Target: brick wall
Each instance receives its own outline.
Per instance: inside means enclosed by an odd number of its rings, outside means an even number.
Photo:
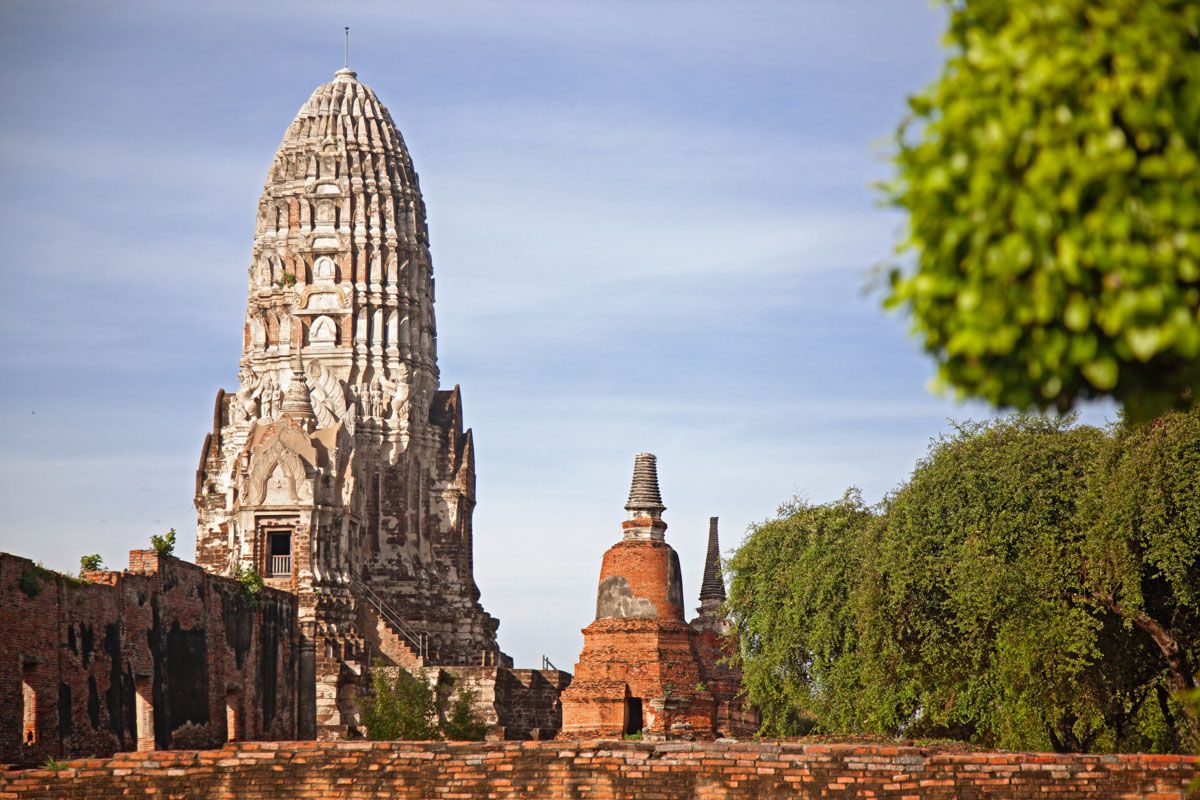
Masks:
[[[428,667],[424,673],[429,682],[446,688],[451,696],[463,689],[475,692],[474,710],[479,719],[489,725],[489,736],[512,740],[533,739],[552,739],[561,730],[562,718],[560,695],[571,682],[572,674],[556,670],[513,669],[502,667],[451,667]]]
[[[1096,756],[960,751],[898,746],[800,743],[657,743],[612,741],[471,743],[245,743],[216,750],[123,754],[111,760],[76,761],[60,772],[36,771],[0,773],[0,799],[49,798],[101,800],[120,797],[259,799],[365,800],[369,798],[568,798],[666,800],[676,798],[716,799],[818,797],[893,799],[910,798],[1032,798],[1077,797],[1111,799],[1183,800],[1187,783],[1197,775],[1197,759],[1191,757],[1135,755]]]
[[[37,568],[30,560],[0,552],[0,763],[36,765],[51,757],[102,756],[125,750],[218,747],[233,733],[240,738],[296,739],[297,634],[295,597],[265,588],[256,603],[248,602],[238,581],[211,575],[195,565],[149,551],[132,551],[128,572],[90,572],[85,583]]]

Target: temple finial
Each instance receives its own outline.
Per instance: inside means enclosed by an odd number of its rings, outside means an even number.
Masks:
[[[718,537],[718,517],[710,517],[709,526],[708,545],[702,583],[699,597],[702,603],[707,600],[712,600],[724,602],[726,598],[726,593],[720,570],[720,551]]]
[[[662,501],[658,483],[656,456],[650,453],[637,453],[635,457],[634,469],[629,497],[625,507],[632,517],[648,516],[658,519],[666,508]]]
[[[347,25],[344,29],[344,69],[349,69],[348,59],[349,35],[349,28]]]

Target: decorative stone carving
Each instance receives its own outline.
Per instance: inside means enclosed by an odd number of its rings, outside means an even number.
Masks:
[[[314,283],[319,285],[328,284],[333,284],[335,280],[336,268],[333,259],[328,256],[320,256],[315,260],[313,269],[314,277]]]
[[[330,317],[322,316],[314,320],[309,331],[309,346],[318,347],[333,348],[336,343],[336,325]]]
[[[368,399],[369,411],[368,416],[375,419],[381,419],[383,416],[383,408],[381,384],[377,377],[372,383],[368,390]]]
[[[382,387],[391,398],[390,405],[392,413],[392,419],[401,424],[407,425],[410,420],[411,407],[410,400],[411,389],[410,384],[410,372],[406,365],[401,365],[398,370],[398,380],[394,382],[384,378],[380,379]]]
[[[252,278],[253,282],[256,287],[268,287],[272,282],[270,261],[263,257],[256,259],[252,272]]]
[[[316,416],[318,429],[328,427],[335,424],[347,414],[347,407],[343,385],[330,370],[326,369],[319,360],[308,361],[305,371],[313,411]]]
[[[236,398],[233,407],[238,421],[244,421],[256,419],[259,415],[258,397],[261,392],[259,376],[249,367],[242,367],[239,371],[239,387],[236,393]]]

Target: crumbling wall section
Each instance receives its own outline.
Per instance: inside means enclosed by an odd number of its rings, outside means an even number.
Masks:
[[[425,669],[426,679],[450,699],[462,689],[474,693],[474,710],[477,718],[488,725],[490,737],[511,740],[546,740],[554,738],[562,727],[561,693],[571,682],[572,674],[553,669],[515,669],[503,667],[435,667]]]
[[[90,571],[82,581],[42,569],[29,560],[0,552],[0,629],[5,637],[0,653],[0,762],[29,766],[54,758],[110,755],[119,751],[218,747],[228,739],[296,739],[298,634],[295,596],[266,588],[255,597],[247,595],[239,582],[209,574],[197,566],[153,551],[132,551],[127,572]]]

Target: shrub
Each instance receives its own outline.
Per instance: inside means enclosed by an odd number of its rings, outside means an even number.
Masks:
[[[176,541],[176,532],[173,527],[165,534],[161,535],[155,534],[150,537],[150,542],[153,549],[161,556],[168,556],[173,554]]]
[[[48,569],[43,564],[38,563],[24,572],[17,581],[17,587],[30,599],[36,598],[44,589],[47,583],[54,579],[55,573]]]
[[[260,601],[259,595],[265,584],[264,578],[251,567],[238,565],[235,577],[240,583],[244,597],[251,608],[257,608]]]
[[[425,680],[400,668],[373,669],[372,682],[374,697],[368,702],[360,704],[360,712],[369,740],[435,740],[482,741],[489,727],[474,711],[473,706],[478,694],[470,689],[460,689],[450,701],[450,690],[454,682],[452,678],[439,682],[436,689]]]
[[[360,705],[362,720],[367,730],[367,738],[374,740],[431,740],[440,738],[437,726],[437,712],[433,691],[426,681],[414,676],[402,668],[397,667],[392,678],[387,674],[391,670],[375,669],[372,673],[372,682],[374,697],[367,703]]]
[[[80,558],[80,564],[81,572],[94,571],[103,568],[103,560],[100,554],[86,554]]]
[[[474,741],[481,741],[485,738],[488,726],[474,714],[473,705],[477,695],[474,690],[462,689],[456,695],[451,706],[450,711],[442,725],[442,731],[446,739],[451,740]]]

